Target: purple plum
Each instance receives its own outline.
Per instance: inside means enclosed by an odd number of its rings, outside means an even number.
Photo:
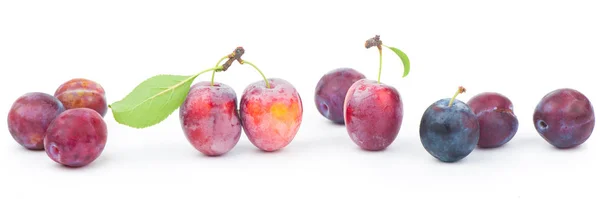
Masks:
[[[360,148],[370,151],[378,151],[387,148],[396,138],[399,132],[402,122],[403,116],[403,105],[401,97],[397,90],[391,86],[383,84],[373,80],[362,79],[355,82],[349,89],[345,98],[344,106],[345,124],[350,137]]]
[[[477,117],[480,128],[480,136],[478,146],[482,148],[493,148],[501,146],[510,141],[515,135],[518,129],[519,124],[516,116],[513,111],[513,104],[507,97],[501,94],[493,92],[484,92],[472,97],[467,103]]]
[[[591,136],[595,123],[595,117],[593,107],[587,97],[580,92],[576,90],[568,88],[562,88],[553,91],[544,96],[537,105],[533,118],[534,125],[538,133],[550,144],[558,148],[571,148],[582,144]]]
[[[237,99],[235,91],[229,85],[215,82],[211,87],[211,82],[200,82],[192,86],[185,100],[181,106],[179,113],[180,123],[187,139],[198,151],[208,156],[219,156],[228,152],[238,143],[241,133],[241,122],[237,113]]]
[[[17,143],[30,150],[44,150],[43,141],[46,134],[46,131],[51,122],[61,113],[65,110],[63,104],[55,97],[49,94],[38,92],[31,92],[23,95],[14,102],[8,114],[8,128],[10,133]]]
[[[48,128],[44,143],[46,153],[51,159],[60,164],[70,167],[80,167],[88,165],[100,156],[107,142],[107,127],[102,116],[95,110],[87,108],[73,108],[67,110],[62,113],[52,122]]]
[[[315,91],[315,103],[321,115],[335,123],[344,124],[343,108],[345,97],[350,87],[357,81],[366,77],[363,74],[351,68],[339,68],[328,72],[323,76],[322,76],[317,85]]]

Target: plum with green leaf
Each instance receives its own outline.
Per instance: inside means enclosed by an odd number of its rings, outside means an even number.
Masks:
[[[404,112],[402,99],[398,91],[392,86],[381,83],[382,61],[382,48],[385,47],[391,50],[399,56],[404,65],[404,73],[402,77],[406,77],[410,69],[410,62],[406,54],[400,50],[394,47],[384,46],[378,35],[366,41],[365,48],[377,47],[379,51],[379,73],[377,81],[366,79],[361,79],[355,82],[349,89],[345,97],[344,106],[344,119],[347,131],[352,141],[364,150],[373,151],[378,151],[386,149],[396,138],[401,128]]]
[[[186,98],[189,92],[193,82],[199,75],[209,72],[213,72],[213,79],[215,72],[226,71],[234,61],[241,61],[240,57],[244,52],[243,47],[238,47],[230,54],[220,59],[216,66],[192,75],[156,75],[144,81],[135,87],[127,96],[120,100],[107,106],[111,109],[114,119],[120,124],[139,129],[149,127],[157,124],[163,121],[182,105]],[[222,65],[218,66],[224,59],[229,59]]]

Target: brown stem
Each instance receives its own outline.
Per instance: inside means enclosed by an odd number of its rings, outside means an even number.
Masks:
[[[226,71],[231,65],[234,61],[238,61],[238,63],[243,64],[243,60],[241,58],[245,51],[243,47],[237,47],[232,53],[228,55],[228,59],[229,58],[222,66],[223,67],[222,71]]]
[[[378,46],[377,47],[381,52],[382,46],[382,41],[380,39],[380,35],[375,35],[375,37],[371,38],[367,40],[366,40],[365,44],[365,48],[369,49],[370,48],[374,46]]]

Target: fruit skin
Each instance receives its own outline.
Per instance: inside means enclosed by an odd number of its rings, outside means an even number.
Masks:
[[[345,98],[344,107],[345,122],[347,131],[353,142],[363,149],[371,151],[378,151],[387,148],[396,138],[402,125],[403,115],[403,106],[402,99],[397,90],[393,87],[384,84],[380,84],[376,81],[365,79],[361,79],[354,83],[349,89]]]
[[[478,146],[482,148],[493,148],[501,146],[510,141],[515,135],[518,129],[519,123],[514,111],[512,102],[505,96],[501,94],[493,92],[484,92],[472,97],[467,103],[471,109],[477,116],[480,128],[480,136]]]
[[[94,110],[98,112],[103,118],[106,114],[108,109],[106,98],[105,95],[105,91],[101,85],[91,80],[86,79],[82,78],[76,78],[68,81],[60,85],[55,92],[54,96],[58,98],[62,102],[66,109],[81,108],[89,108]]]
[[[579,145],[585,142],[591,135],[593,131],[595,123],[595,116],[592,104],[585,95],[575,89],[567,88],[562,88],[553,91],[547,94],[541,99],[536,107],[533,117],[533,122],[538,133],[550,144],[558,148],[571,148]]]
[[[63,165],[71,167],[79,167],[87,165],[99,157],[105,147],[107,139],[107,127],[101,115],[92,109],[86,108],[69,109],[60,114],[48,127],[47,134],[44,143],[46,154],[54,161]]]
[[[228,152],[238,143],[241,133],[241,121],[238,116],[237,111],[237,98],[234,89],[225,84],[215,82],[212,87],[210,82],[200,82],[192,86],[185,100],[179,110],[180,123],[187,139],[197,150],[206,155],[211,156],[217,156],[222,155]]]
[[[440,99],[427,108],[422,117],[420,124],[420,136],[421,142],[425,149],[433,156],[443,162],[455,162],[464,158],[470,154],[476,147],[480,136],[478,121],[475,115],[468,105],[461,101],[456,99],[451,107],[447,107],[451,99]]]
[[[276,151],[285,147],[293,140],[298,131],[302,121],[303,111],[302,101],[296,89],[290,83],[285,80],[277,78],[269,78],[270,88],[267,89],[265,81],[259,81],[251,84],[245,89],[241,98],[240,107],[240,115],[244,131],[251,143],[261,150],[269,152]]]
[[[315,104],[321,115],[335,123],[341,124],[345,123],[343,112],[345,97],[350,87],[358,80],[366,78],[363,74],[351,68],[339,68],[328,72],[322,76],[317,85],[315,91]]]
[[[55,97],[49,94],[38,92],[30,92],[19,97],[12,105],[7,117],[8,128],[10,133],[17,143],[26,148],[32,150],[44,150],[43,141],[47,129],[51,122],[61,113],[65,110],[62,103]]]

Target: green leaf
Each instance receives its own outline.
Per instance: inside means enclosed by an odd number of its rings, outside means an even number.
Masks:
[[[165,119],[177,109],[184,101],[190,89],[192,82],[199,74],[190,76],[172,75],[158,75],[150,78],[141,83],[130,93],[123,99],[108,106],[112,109],[113,116],[118,123],[137,128],[145,128],[159,123]]]
[[[404,73],[402,77],[406,77],[409,74],[410,70],[410,61],[408,57],[405,53],[398,49],[394,47],[385,46],[397,54],[402,61],[404,66]]]

